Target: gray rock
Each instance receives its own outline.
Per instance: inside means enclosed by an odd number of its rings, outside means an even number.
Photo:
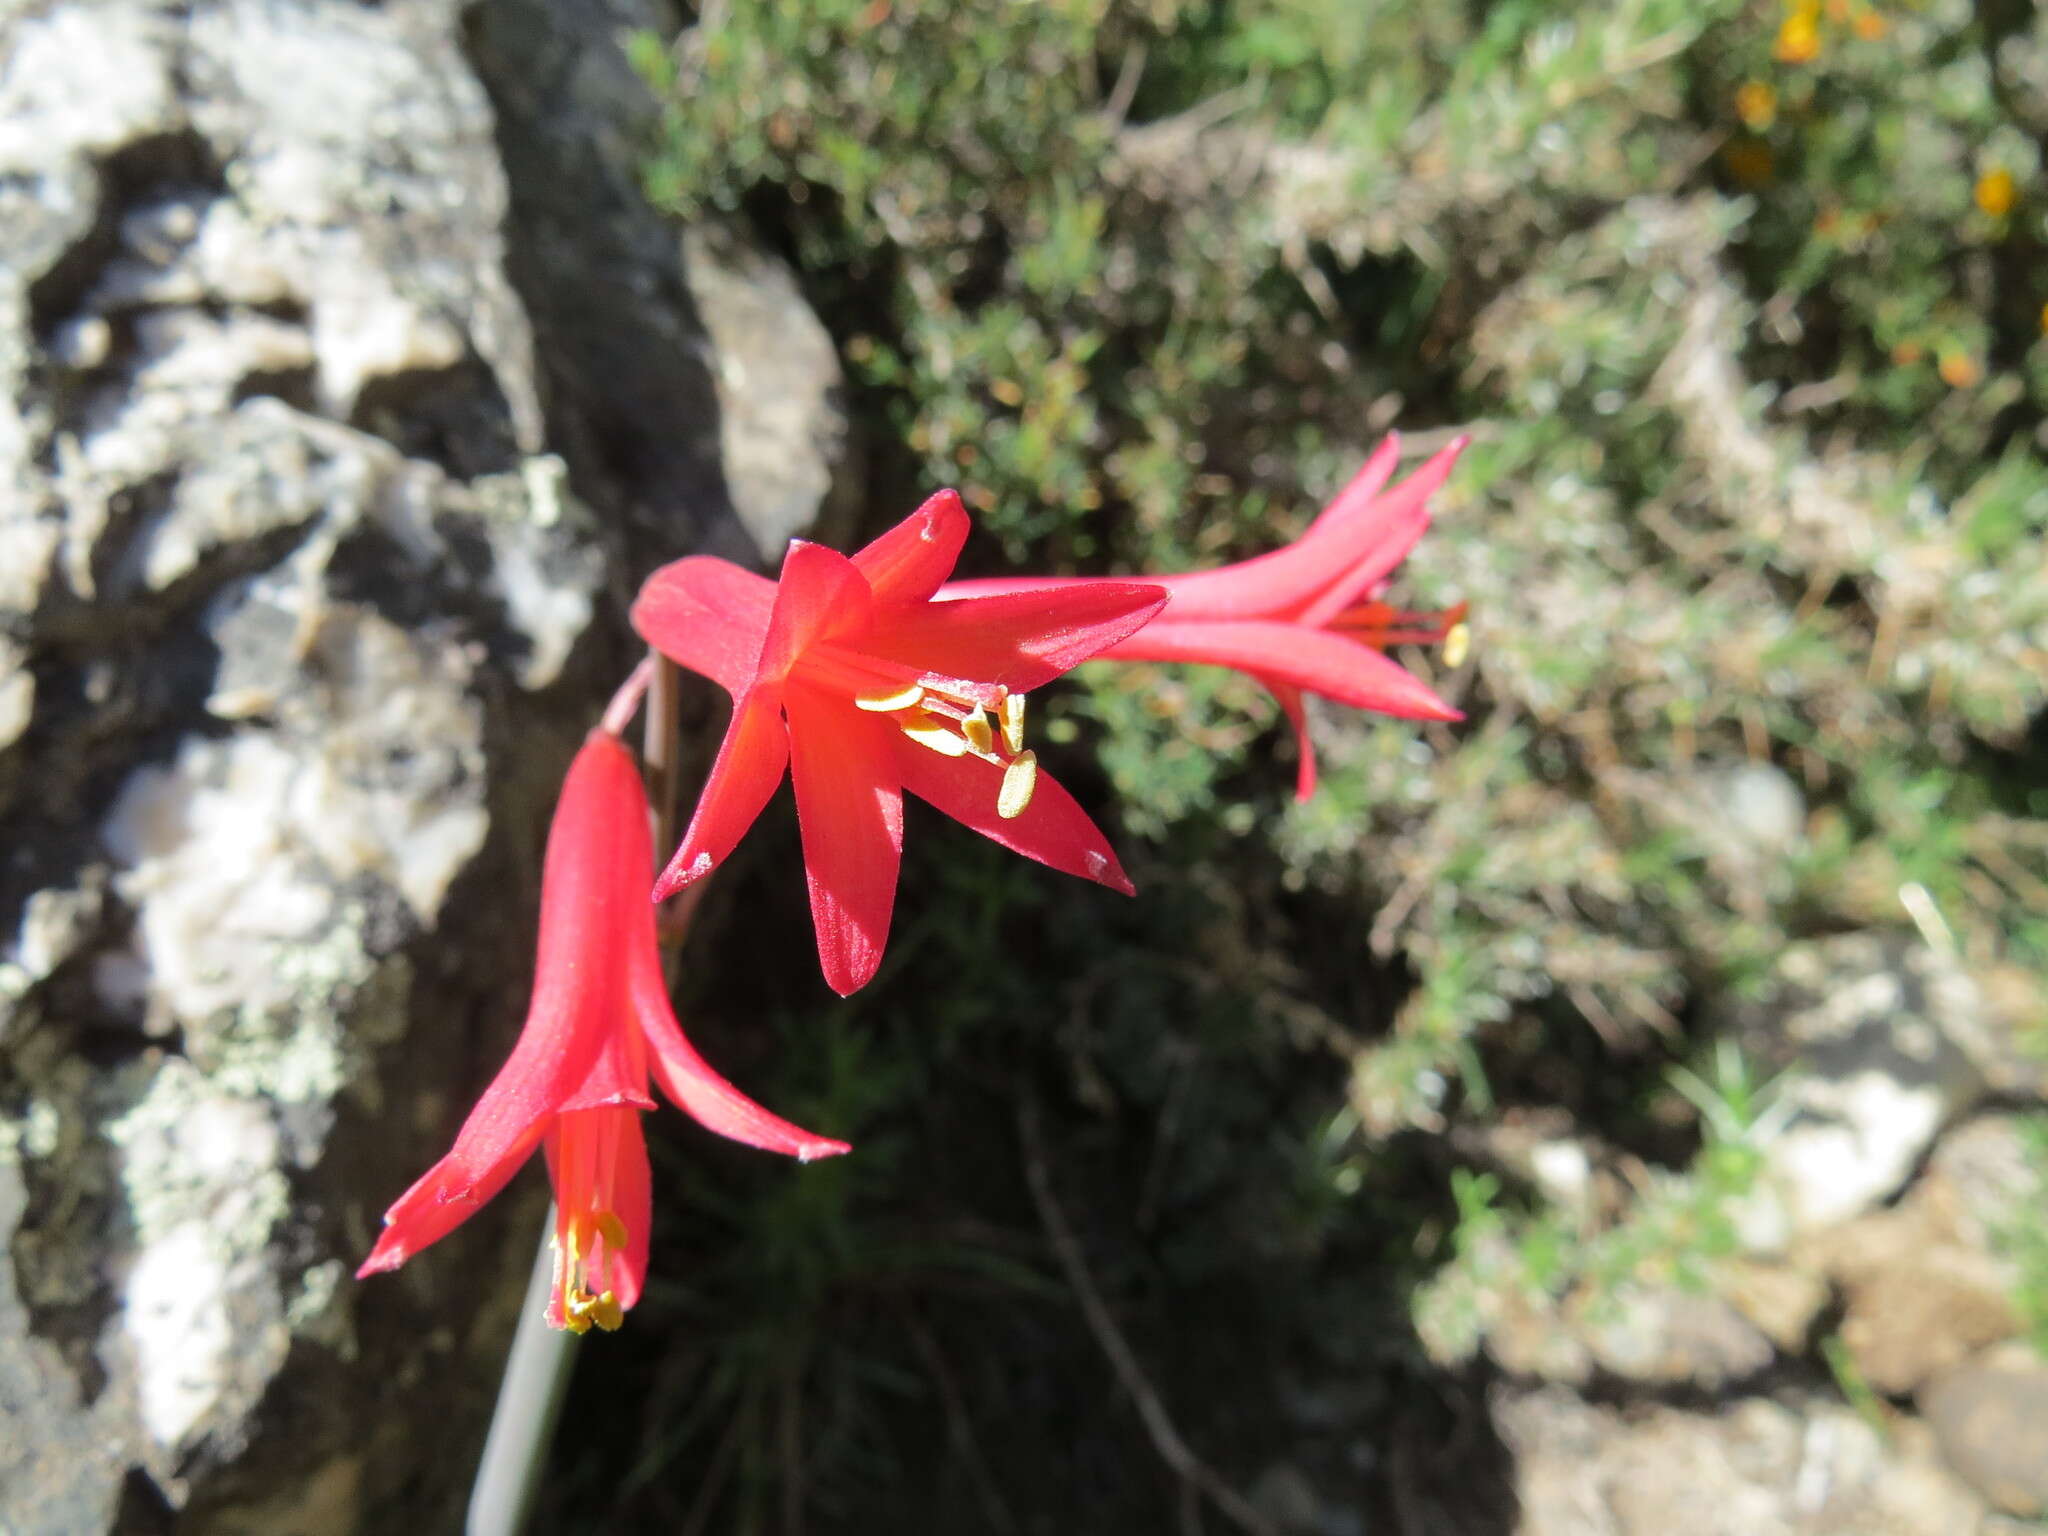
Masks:
[[[639,201],[632,174],[646,107],[614,47],[624,8],[503,0],[466,35],[456,0],[201,0],[174,13],[148,0],[59,0],[0,20],[0,1073],[9,1087],[0,1158],[0,1528],[18,1536],[107,1530],[121,1502],[152,1486],[187,1531],[379,1529],[398,1489],[411,1523],[450,1527],[531,1254],[537,1188],[451,1237],[447,1259],[361,1289],[349,1278],[382,1209],[440,1150],[518,1021],[527,979],[538,839],[560,770],[626,647],[587,639],[601,592],[619,598],[652,563],[708,544],[746,559],[758,552],[726,491],[717,377],[795,380],[720,349],[797,348],[811,391],[796,414],[757,410],[754,445],[787,433],[781,478],[736,493],[788,532],[844,473],[828,348],[785,277],[739,255],[726,307],[762,323],[709,336],[695,316],[677,231]]]
[[[835,345],[804,301],[787,265],[750,244],[732,224],[702,223],[688,231],[685,248],[688,285],[713,341],[722,448],[736,510],[765,563],[778,563],[790,538],[816,530],[821,520],[844,526],[852,480],[839,472],[847,462],[848,423],[839,399],[842,384]]]
[[[843,534],[854,484],[835,358],[818,321],[806,313],[787,269],[728,230],[685,241],[641,193],[640,163],[659,121],[660,105],[614,44],[632,28],[674,32],[673,8],[657,0],[500,0],[471,12],[467,43],[492,96],[505,155],[515,167],[508,227],[510,270],[528,303],[539,344],[549,440],[571,465],[577,496],[604,510],[606,531],[623,568],[635,576],[691,548],[747,563],[778,558],[786,538],[825,519],[823,537]]]
[[[1739,1399],[1716,1411],[1691,1412],[1658,1404],[1626,1411],[1589,1404],[1554,1386],[1529,1393],[1502,1389],[1494,1397],[1496,1422],[1515,1455],[1523,1536],[1926,1536],[1987,1530],[1983,1505],[1941,1466],[1919,1425],[1902,1424],[1887,1437],[1839,1403],[1821,1398]]]
[[[1869,1384],[1891,1395],[1909,1395],[1935,1374],[2020,1331],[2021,1324],[2012,1299],[2021,1279],[2016,1267],[1998,1253],[1997,1232],[2039,1194],[2013,1117],[1988,1114],[1943,1137],[1925,1172],[1895,1205],[1815,1235],[1796,1250],[1801,1265],[1830,1279],[1844,1303],[1839,1336]]]
[[[1895,935],[1854,934],[1788,946],[1761,992],[1729,1010],[1721,1025],[1764,1072],[1778,1074],[1775,1133],[1762,1139],[1766,1167],[1758,1194],[1740,1214],[1744,1238],[1756,1250],[1781,1250],[1801,1234],[1855,1217],[1899,1191],[1944,1124],[1976,1104],[1985,1092],[1986,1013],[1969,978],[1925,946]]]
[[[1920,1405],[1948,1463],[1973,1487],[2006,1513],[2031,1518],[2048,1512],[2048,1366],[2028,1348],[2011,1346],[1939,1374],[1920,1395]]]
[[[1486,1330],[1486,1353],[1502,1369],[1517,1376],[1578,1385],[1588,1384],[1597,1373],[1648,1385],[1686,1384],[1710,1390],[1757,1375],[1776,1357],[1772,1341],[1738,1309],[1720,1297],[1668,1286],[1630,1285],[1608,1293],[1582,1288],[1553,1304],[1535,1305],[1526,1297],[1511,1294],[1493,1298]]]

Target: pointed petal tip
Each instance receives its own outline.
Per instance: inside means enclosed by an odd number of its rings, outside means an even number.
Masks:
[[[376,1274],[396,1271],[410,1255],[403,1243],[391,1241],[388,1231],[379,1240],[370,1253],[355,1272],[355,1278],[361,1280]]]
[[[1088,850],[1085,855],[1088,877],[1097,883],[1128,897],[1135,897],[1137,888],[1113,856],[1106,856],[1094,850]]]
[[[872,978],[879,964],[879,956],[875,956],[872,962],[843,967],[826,962],[823,967],[823,979],[835,994],[842,998],[847,998],[867,984]]]
[[[819,1138],[802,1143],[795,1151],[797,1161],[804,1164],[848,1153],[852,1150],[850,1143],[827,1138]]]
[[[715,862],[708,852],[699,851],[685,863],[684,849],[680,849],[655,881],[651,894],[651,900],[658,905],[711,872]]]

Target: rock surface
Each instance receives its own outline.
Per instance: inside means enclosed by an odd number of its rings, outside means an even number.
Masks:
[[[1859,1215],[1900,1190],[1943,1126],[1980,1101],[1989,1086],[1983,1062],[1995,1049],[1981,997],[1967,975],[1925,946],[1890,936],[1860,933],[1787,946],[1760,995],[1746,1000],[1726,1027],[1754,1063],[1777,1078],[1776,1134],[1761,1140],[1766,1164],[1760,1189],[1741,1216],[1745,1239],[1754,1250],[1780,1251],[1798,1236]]]
[[[1806,1268],[1829,1276],[1843,1299],[1840,1339],[1871,1386],[1893,1396],[1909,1396],[1936,1373],[2020,1332],[2021,1324],[2013,1299],[2021,1281],[2014,1265],[1998,1253],[1995,1230],[2038,1195],[2010,1116],[1985,1116],[1943,1138],[1924,1173],[1895,1205],[1813,1238],[1798,1255]]]
[[[627,152],[639,111],[614,39],[625,9],[513,0],[468,33],[454,0],[202,0],[177,15],[141,0],[78,0],[0,20],[0,845],[0,1349],[0,1530],[66,1536],[176,1517],[179,1530],[285,1532],[451,1525],[530,1251],[535,1189],[454,1239],[452,1261],[359,1290],[350,1276],[383,1207],[439,1150],[508,1039],[523,1000],[539,838],[557,774],[625,655],[615,601],[650,564],[706,544],[746,556],[806,525],[839,479],[845,432],[828,370],[749,441],[781,474],[729,494],[720,456],[718,377],[788,369],[802,303],[764,257],[726,247],[698,258],[771,325],[706,333],[693,311],[680,237],[617,179],[565,183],[565,155]],[[572,65],[601,85],[550,104],[536,88]],[[813,319],[804,368],[830,359]]]
[[[1517,1458],[1522,1536],[1925,1536],[1993,1531],[1980,1502],[1939,1464],[1918,1425],[1896,1425],[1888,1438],[1841,1404],[1823,1399],[1741,1399],[1712,1414],[1657,1405],[1632,1412],[1588,1404],[1560,1387],[1525,1393],[1502,1391],[1494,1400],[1498,1422]]]
[[[1929,1424],[1950,1464],[1974,1487],[2002,1511],[2033,1520],[2048,1511],[2048,1365],[2026,1348],[2011,1348],[1946,1371],[1929,1384],[1921,1399]]]

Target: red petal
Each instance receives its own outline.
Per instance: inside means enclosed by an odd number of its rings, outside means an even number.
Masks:
[[[871,630],[849,643],[849,648],[944,678],[961,678],[1002,685],[1017,693],[1037,687],[1142,628],[1165,603],[1165,594],[1156,586],[1107,581],[1094,581],[987,597],[937,602],[879,613]]]
[[[1003,820],[995,808],[1004,770],[992,763],[975,757],[947,758],[899,736],[895,746],[896,770],[905,789],[1000,845],[1056,869],[1100,883],[1130,896],[1135,891],[1103,834],[1067,792],[1043,770],[1038,773],[1030,804],[1018,817]]]
[[[651,1220],[651,1179],[640,1112],[634,1109],[557,1118],[544,1141],[549,1177],[555,1193],[555,1280],[546,1318],[553,1327],[566,1327],[563,1304],[571,1273],[568,1256],[577,1237],[585,1247],[580,1258],[581,1282],[595,1292],[611,1291],[622,1310],[631,1308],[639,1298],[646,1268]],[[601,1228],[571,1234],[577,1218],[596,1211],[610,1212],[626,1230],[625,1248],[612,1250]]]
[[[754,687],[738,697],[729,726],[681,843],[653,886],[653,900],[661,901],[708,872],[729,854],[779,787],[788,758],[788,740],[781,717],[780,689],[773,684]]]
[[[890,721],[857,710],[844,701],[793,682],[786,696],[792,771],[812,910],[825,980],[843,997],[864,984],[879,966],[889,926],[902,846],[901,794],[894,773],[892,744],[897,734]]]
[[[545,856],[535,980],[529,1012],[513,1052],[466,1118],[451,1151],[399,1198],[386,1215],[387,1226],[359,1274],[391,1269],[452,1230],[501,1189],[534,1148],[554,1116],[589,1077],[625,1002],[626,937],[635,921],[651,921],[642,882],[650,862],[645,791],[632,755],[614,738],[593,731],[571,764],[552,823]]]
[[[954,568],[969,530],[969,518],[956,491],[947,488],[932,495],[909,517],[850,557],[867,580],[877,603],[921,602],[930,599]]]
[[[632,971],[633,1005],[642,1031],[653,1052],[652,1069],[664,1092],[682,1110],[714,1133],[753,1147],[794,1156],[805,1162],[850,1151],[849,1144],[810,1133],[760,1107],[710,1067],[687,1039],[675,1018],[656,949],[651,943],[642,951],[636,951]]]
[[[1326,584],[1369,554],[1388,526],[1375,497],[1398,460],[1398,437],[1390,434],[1301,539],[1261,556],[1219,568],[1161,578],[1171,594],[1168,612],[1175,620],[1253,618],[1291,610],[1313,600]]]
[[[500,1191],[537,1145],[549,1120],[545,1119],[522,1126],[523,1137],[505,1148],[506,1156],[482,1170],[458,1148],[435,1164],[389,1208],[384,1217],[385,1225],[370,1253],[356,1271],[357,1279],[396,1269],[410,1257],[453,1231]]]
[[[581,1082],[560,1104],[557,1116],[588,1110],[619,1108],[646,1111],[657,1107],[648,1092],[647,1046],[638,1031],[629,1026],[624,1006],[628,990],[623,977],[607,978],[607,989],[616,997],[602,1043]],[[654,907],[649,901],[635,901],[635,915],[621,917],[621,929],[630,942],[637,938],[638,916],[644,915],[647,944],[656,944]],[[651,855],[638,866],[645,869],[651,862]]]
[[[1304,803],[1312,798],[1317,784],[1317,767],[1301,690],[1292,684],[1273,677],[1254,674],[1272,694],[1290,723],[1296,739],[1298,759],[1297,782],[1297,800]]]
[[[1412,675],[1377,650],[1336,633],[1278,621],[1261,620],[1177,622],[1162,619],[1114,649],[1112,659],[1202,663],[1227,666],[1251,673],[1270,687],[1275,679],[1351,705],[1405,718],[1455,720],[1463,717]]]
[[[724,560],[711,557],[689,557],[659,568],[643,584],[630,612],[634,629],[648,644],[683,667],[713,679],[736,697],[753,681],[776,598],[776,583]]]
[[[865,625],[872,605],[866,580],[848,558],[828,547],[792,539],[778,582],[773,612],[761,653],[758,676],[762,681],[781,682],[806,647],[817,640],[828,639]]]
[[[648,1260],[652,1210],[651,1175],[644,1130],[636,1113],[628,1124],[621,1127],[618,1155],[614,1165],[613,1210],[626,1228],[627,1243],[624,1251],[614,1255],[608,1279],[621,1310],[631,1310],[642,1293]]]
[[[1302,623],[1321,627],[1366,593],[1400,564],[1429,525],[1428,499],[1445,482],[1469,439],[1461,435],[1415,470],[1392,491],[1366,505],[1355,502],[1348,487],[1295,547],[1315,554],[1341,576],[1304,604],[1296,617]]]
[[[1320,530],[1327,533],[1366,511],[1390,478],[1399,461],[1400,434],[1389,431],[1352,478],[1320,512],[1310,525],[1310,534]]]

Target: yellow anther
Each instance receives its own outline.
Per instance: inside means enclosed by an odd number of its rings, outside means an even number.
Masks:
[[[592,1314],[599,1300],[579,1285],[571,1288],[564,1298],[562,1310],[565,1329],[578,1334],[587,1332],[593,1320]]]
[[[968,742],[939,719],[928,712],[921,711],[905,721],[902,726],[903,733],[918,744],[948,757],[963,757],[971,751]]]
[[[1443,660],[1447,666],[1454,669],[1460,666],[1468,655],[1470,642],[1470,631],[1468,623],[1460,622],[1451,627],[1445,636],[1443,644]]]
[[[892,712],[915,706],[923,699],[925,690],[921,685],[914,682],[899,688],[885,692],[857,693],[854,697],[855,705],[862,710],[881,713]]]
[[[997,809],[1000,819],[1014,819],[1027,809],[1033,796],[1037,775],[1037,764],[1034,752],[1026,751],[1016,756],[1005,768],[997,799]]]
[[[572,1287],[563,1300],[563,1328],[579,1335],[586,1333],[593,1324],[604,1331],[616,1331],[623,1323],[623,1309],[611,1289],[596,1296],[579,1285]]]
[[[993,751],[994,734],[985,710],[978,704],[971,713],[961,721],[960,726],[962,732],[976,753],[987,756]]]
[[[595,1214],[595,1225],[607,1248],[613,1254],[623,1254],[628,1245],[628,1232],[622,1220],[613,1211],[603,1210]]]
[[[1015,754],[1023,751],[1025,708],[1025,695],[1018,693],[1009,693],[1002,700],[1000,716],[1002,733],[1005,746],[1010,753]]]

